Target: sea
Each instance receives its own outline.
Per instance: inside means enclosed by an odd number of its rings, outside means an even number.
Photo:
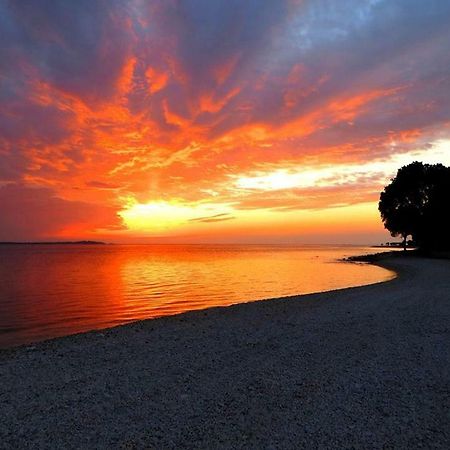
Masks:
[[[15,245],[0,245],[0,348],[7,348],[87,331],[107,328],[135,321],[182,313],[188,311],[271,298],[318,292],[385,281],[394,277],[392,272],[376,266],[359,263],[341,262],[343,258],[380,251],[369,247],[343,246],[278,245],[69,245],[19,244]]]

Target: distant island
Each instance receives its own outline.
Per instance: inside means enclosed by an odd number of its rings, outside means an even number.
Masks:
[[[108,245],[104,242],[98,241],[83,240],[81,241],[47,241],[39,242],[41,241],[25,242],[10,242],[6,241],[4,242],[0,242],[0,245]]]

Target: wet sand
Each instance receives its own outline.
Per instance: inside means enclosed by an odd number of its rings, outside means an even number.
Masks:
[[[398,272],[399,277],[386,283],[309,295],[249,303],[140,322],[100,332],[92,332],[0,352],[0,448],[245,448],[266,449],[289,448],[418,448],[450,448],[450,261],[398,256],[377,260],[379,265]]]

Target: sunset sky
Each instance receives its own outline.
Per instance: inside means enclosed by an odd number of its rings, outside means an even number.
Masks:
[[[0,241],[98,239],[114,242],[219,242],[378,243],[391,239],[380,222],[377,206],[380,191],[401,166],[415,160],[450,165],[450,2],[446,0],[141,0],[0,1]]]

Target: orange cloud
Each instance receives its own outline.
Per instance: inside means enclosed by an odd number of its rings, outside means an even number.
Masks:
[[[151,94],[153,94],[163,89],[167,84],[169,79],[169,75],[164,72],[159,72],[156,68],[148,67],[145,72],[149,85],[149,90]]]
[[[414,8],[391,11],[386,25],[382,5],[376,10],[365,4],[346,9],[347,13],[313,10],[306,2],[266,2],[257,8],[249,1],[233,12],[227,2],[156,2],[149,5],[133,1],[126,7],[120,2],[93,2],[84,9],[74,5],[72,22],[63,26],[64,8],[17,4],[0,7],[6,33],[0,47],[3,57],[0,96],[0,189],[13,189],[18,206],[28,204],[36,193],[56,226],[39,216],[40,227],[29,229],[30,236],[112,235],[124,239],[159,229],[157,221],[170,225],[169,236],[232,236],[294,233],[299,220],[311,220],[304,232],[327,224],[320,211],[327,211],[331,218],[339,211],[357,211],[366,215],[369,202],[376,211],[377,192],[397,167],[412,158],[447,160],[449,132],[448,55],[448,27],[443,14],[412,17]],[[376,229],[374,216],[368,221],[351,216],[363,229]],[[63,207],[65,219],[58,219],[52,208]],[[9,202],[11,218],[20,220]],[[374,43],[372,30],[377,30],[378,41]],[[351,23],[361,24],[358,33]],[[11,221],[7,232],[15,231]]]

